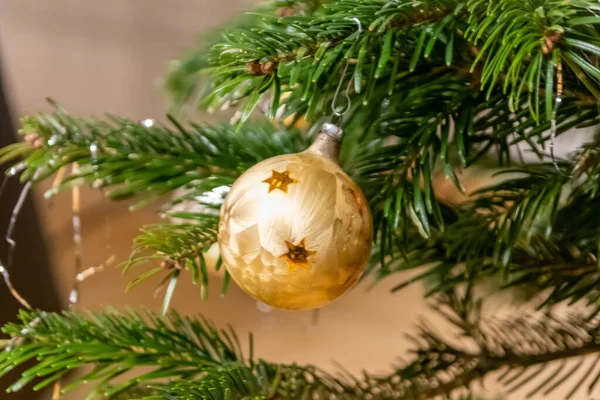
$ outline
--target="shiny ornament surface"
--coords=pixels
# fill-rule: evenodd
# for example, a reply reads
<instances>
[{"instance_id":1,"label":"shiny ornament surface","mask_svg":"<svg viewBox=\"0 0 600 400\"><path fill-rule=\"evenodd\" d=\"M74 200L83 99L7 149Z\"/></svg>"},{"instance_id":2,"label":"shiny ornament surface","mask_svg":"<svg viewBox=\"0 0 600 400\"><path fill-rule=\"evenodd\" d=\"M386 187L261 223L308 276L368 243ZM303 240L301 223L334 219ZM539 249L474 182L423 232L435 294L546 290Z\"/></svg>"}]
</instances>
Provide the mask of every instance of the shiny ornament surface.
<instances>
[{"instance_id":1,"label":"shiny ornament surface","mask_svg":"<svg viewBox=\"0 0 600 400\"><path fill-rule=\"evenodd\" d=\"M222 206L219 230L219 245L225 266L238 285L251 296L273 307L294 310L317 308L342 295L356 282L368 262L372 243L372 221L366 200L357 185L344 173L336 162L340 144L322 132L311 147L302 153L272 157L250 168L233 185Z\"/></svg>"}]
</instances>

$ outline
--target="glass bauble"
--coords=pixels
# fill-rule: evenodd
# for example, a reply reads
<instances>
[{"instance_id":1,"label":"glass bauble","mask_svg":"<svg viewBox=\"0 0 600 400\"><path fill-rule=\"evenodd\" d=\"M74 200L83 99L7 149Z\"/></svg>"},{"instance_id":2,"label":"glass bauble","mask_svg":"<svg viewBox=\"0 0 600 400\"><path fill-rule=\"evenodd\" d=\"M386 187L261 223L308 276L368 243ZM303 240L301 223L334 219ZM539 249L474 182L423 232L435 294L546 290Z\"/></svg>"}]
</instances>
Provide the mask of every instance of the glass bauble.
<instances>
[{"instance_id":1,"label":"glass bauble","mask_svg":"<svg viewBox=\"0 0 600 400\"><path fill-rule=\"evenodd\" d=\"M341 130L333 125L326 124L311 147L302 153L277 156L258 163L237 179L225 199L221 211L218 240L224 264L236 283L252 297L274 307L292 310L312 309L322 306L344 294L358 279L369 260L372 243L372 220L366 199L358 186L343 172L338 163Z\"/></svg>"}]
</instances>

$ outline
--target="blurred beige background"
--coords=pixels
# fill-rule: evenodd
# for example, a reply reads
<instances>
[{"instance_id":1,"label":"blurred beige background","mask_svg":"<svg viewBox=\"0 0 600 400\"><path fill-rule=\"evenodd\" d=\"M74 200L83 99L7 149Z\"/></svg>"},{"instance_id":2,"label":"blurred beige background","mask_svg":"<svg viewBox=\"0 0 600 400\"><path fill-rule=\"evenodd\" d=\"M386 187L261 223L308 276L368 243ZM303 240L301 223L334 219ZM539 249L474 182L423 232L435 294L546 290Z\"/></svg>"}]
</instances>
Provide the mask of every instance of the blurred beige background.
<instances>
[{"instance_id":1,"label":"blurred beige background","mask_svg":"<svg viewBox=\"0 0 600 400\"><path fill-rule=\"evenodd\" d=\"M100 115L106 111L135 119L153 118L160 119L164 116L166 102L157 80L165 70L165 63L195 43L198 33L216 27L251 4L251 0L52 0L0 0L0 47L7 86L15 118L23 113L49 109L44 97L53 97L69 110L80 115ZM245 295L232 283L227 297L219 297L221 277L215 275L211 280L209 301L201 302L198 288L192 286L187 275L181 280L171 305L183 313L201 313L220 324L231 323L243 337L251 330L254 334L257 355L267 360L306 363L311 362L329 370L334 370L333 359L353 373L366 369L372 372L386 372L406 350L408 343L403 336L426 310L420 286L416 285L392 295L389 289L403 277L388 280L367 291L370 282L365 282L337 301L321 309L319 313L299 312L261 311L254 300ZM105 236L105 218L109 217L112 233L110 242L119 262L125 260L129 254L132 239L141 225L156 221L156 207L151 206L130 214L126 204L109 204L97 193L85 192L82 211L84 266L96 265L104 261L109 253ZM52 204L42 199L43 188L38 188L36 195L61 295L65 302L73 279L73 250L70 214L70 194L60 194ZM157 280L141 285L128 295L123 292L128 280L114 266L82 284L82 306L89 309L100 309L107 305L141 307L160 310L161 297L152 297ZM82 398L76 394L65 397L69 399Z\"/></svg>"}]
</instances>

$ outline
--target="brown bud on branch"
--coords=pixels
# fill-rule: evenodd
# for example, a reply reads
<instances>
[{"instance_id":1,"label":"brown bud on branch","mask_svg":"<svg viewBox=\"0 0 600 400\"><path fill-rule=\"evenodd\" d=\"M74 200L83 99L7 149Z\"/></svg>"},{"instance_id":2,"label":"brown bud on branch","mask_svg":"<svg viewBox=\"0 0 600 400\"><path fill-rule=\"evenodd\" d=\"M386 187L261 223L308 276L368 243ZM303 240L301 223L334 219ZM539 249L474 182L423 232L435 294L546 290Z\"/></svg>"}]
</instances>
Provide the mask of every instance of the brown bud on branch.
<instances>
[{"instance_id":1,"label":"brown bud on branch","mask_svg":"<svg viewBox=\"0 0 600 400\"><path fill-rule=\"evenodd\" d=\"M267 75L271 74L275 72L278 66L278 62L268 61L261 65L259 61L253 61L247 65L247 72L253 75Z\"/></svg>"}]
</instances>

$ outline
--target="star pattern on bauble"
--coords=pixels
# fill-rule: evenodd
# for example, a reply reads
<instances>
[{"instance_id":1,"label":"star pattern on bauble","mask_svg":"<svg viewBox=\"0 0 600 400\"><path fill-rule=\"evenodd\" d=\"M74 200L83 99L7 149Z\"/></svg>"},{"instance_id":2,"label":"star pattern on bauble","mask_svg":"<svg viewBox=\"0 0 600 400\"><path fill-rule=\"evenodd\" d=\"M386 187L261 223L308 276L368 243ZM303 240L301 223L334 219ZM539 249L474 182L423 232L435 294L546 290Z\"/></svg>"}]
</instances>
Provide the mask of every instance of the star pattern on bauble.
<instances>
[{"instance_id":1,"label":"star pattern on bauble","mask_svg":"<svg viewBox=\"0 0 600 400\"><path fill-rule=\"evenodd\" d=\"M311 251L306 248L305 239L303 239L296 245L288 241L284 241L289 251L280 257L287 259L288 263L289 273L293 273L296 269L301 268L310 270L311 268L308 262L308 258L316 253L315 251Z\"/></svg>"},{"instance_id":2,"label":"star pattern on bauble","mask_svg":"<svg viewBox=\"0 0 600 400\"><path fill-rule=\"evenodd\" d=\"M269 185L268 193L272 192L273 190L278 189L286 193L288 189L288 185L293 184L299 182L289 176L290 171L286 170L282 172L279 172L275 170L272 170L272 176L266 179L262 182L270 184Z\"/></svg>"}]
</instances>

